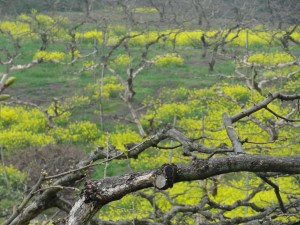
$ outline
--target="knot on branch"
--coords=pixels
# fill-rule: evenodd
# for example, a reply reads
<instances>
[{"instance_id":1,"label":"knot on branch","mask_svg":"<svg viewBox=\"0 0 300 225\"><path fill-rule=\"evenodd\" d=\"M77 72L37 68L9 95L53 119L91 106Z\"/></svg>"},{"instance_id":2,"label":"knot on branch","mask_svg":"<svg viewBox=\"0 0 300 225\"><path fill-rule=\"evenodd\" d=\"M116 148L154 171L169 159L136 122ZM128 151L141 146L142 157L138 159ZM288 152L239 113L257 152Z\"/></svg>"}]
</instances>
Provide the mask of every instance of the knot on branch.
<instances>
[{"instance_id":1,"label":"knot on branch","mask_svg":"<svg viewBox=\"0 0 300 225\"><path fill-rule=\"evenodd\" d=\"M85 198L84 202L87 203L92 203L93 205L97 205L99 202L101 198L101 196L99 194L97 183L94 181L90 180L85 183L85 187L80 193L80 197L84 197Z\"/></svg>"},{"instance_id":2,"label":"knot on branch","mask_svg":"<svg viewBox=\"0 0 300 225\"><path fill-rule=\"evenodd\" d=\"M157 189L164 190L173 187L173 184L177 176L177 166L174 164L163 164L157 171L155 175L155 180L154 185Z\"/></svg>"}]
</instances>

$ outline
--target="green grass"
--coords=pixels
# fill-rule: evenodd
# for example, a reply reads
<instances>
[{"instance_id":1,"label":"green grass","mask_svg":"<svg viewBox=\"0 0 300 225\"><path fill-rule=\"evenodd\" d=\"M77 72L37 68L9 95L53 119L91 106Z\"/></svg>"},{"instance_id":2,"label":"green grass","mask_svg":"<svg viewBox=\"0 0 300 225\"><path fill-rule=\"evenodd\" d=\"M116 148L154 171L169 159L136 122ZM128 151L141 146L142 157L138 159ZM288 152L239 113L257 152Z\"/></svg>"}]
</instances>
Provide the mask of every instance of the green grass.
<instances>
[{"instance_id":1,"label":"green grass","mask_svg":"<svg viewBox=\"0 0 300 225\"><path fill-rule=\"evenodd\" d=\"M185 87L189 89L194 89L210 87L220 80L215 74L232 74L234 70L233 60L217 58L214 71L208 71L208 64L210 60L209 50L206 58L202 58L202 50L191 47L183 47L177 46L176 51L185 59L182 65L151 66L147 68L138 75L134 82L134 89L136 93L133 104L138 108L145 97L150 96L154 97L164 88L175 88ZM44 63L38 64L27 70L16 71L11 74L17 78L14 85L8 89L8 93L25 101L31 101L46 105L49 104L54 97L58 97L84 94L84 89L87 84L93 83L95 79L93 75L84 73L76 74L83 66L83 62L80 61L71 66L62 65L50 63ZM123 112L128 116L128 110L125 104L120 100L117 95L110 101L105 101L103 105L104 114L107 118L106 127L110 127L111 115L118 114ZM31 61L35 53L39 48L40 42L33 40L27 40L22 43L21 53L16 62L25 64ZM93 112L99 109L99 103L95 102L89 106L76 108L73 115L73 119L97 121L97 115ZM130 47L132 56L134 60L132 63L134 67L139 64L140 57L144 47ZM172 52L172 49L164 49L159 46L154 46L150 49L149 58L164 54L168 52ZM65 51L66 43L56 42L50 43L47 50L52 51L56 50ZM86 41L81 43L80 52L89 52L93 47ZM125 81L127 77L125 66L119 68L115 68ZM244 48L232 47L227 50L231 52L235 51L239 52L243 52ZM126 53L123 47L115 51L113 56ZM100 77L100 67L97 71L96 77ZM101 56L100 52L95 59L98 60ZM5 40L2 41L2 48L6 44ZM104 76L110 76L107 70ZM94 60L94 58L89 58L88 60ZM106 48L105 52L109 51Z\"/></svg>"},{"instance_id":2,"label":"green grass","mask_svg":"<svg viewBox=\"0 0 300 225\"><path fill-rule=\"evenodd\" d=\"M216 73L229 74L233 73L233 63L229 60L217 60L214 72L208 72L209 54L206 59L201 57L201 50L190 47L179 48L178 46L177 50L184 59L184 63L181 65L150 66L140 73L136 78L134 82L134 89L136 93L133 103L136 107L140 106L142 101L148 96L157 96L160 91L165 88L177 88L184 87L192 89L203 88L211 86L217 82L219 78L211 75ZM83 66L83 62L80 61L71 66L49 63L45 63L37 64L30 69L13 72L12 76L17 78L16 82L8 91L8 93L25 101L31 101L40 104L48 105L54 97L71 96L75 94L80 95L85 93L84 89L88 83L94 83L95 77L91 74L84 73L76 74ZM106 119L104 127L111 130L112 115L119 114L123 114L130 117L126 104L121 101L117 94L109 101L103 101L103 112ZM99 122L99 116L93 112L99 109L99 103L95 102L85 107L78 107L73 111L72 120L87 120ZM32 41L25 41L22 50L22 57L18 58L18 63L25 63L31 61L35 52L39 47L39 43ZM140 47L133 47L131 53L134 59L133 66L138 64L141 53L144 49ZM158 45L149 51L150 59L156 55L164 54L170 50L161 49ZM64 45L61 43L54 43L50 45L49 50L62 50ZM124 79L127 80L126 67L115 68ZM115 51L114 55L126 53L122 48ZM87 44L82 43L82 48L90 49L91 47ZM100 77L100 67L97 71L96 77ZM107 70L104 76L110 76ZM100 58L100 55L95 56ZM87 60L94 60L92 58Z\"/></svg>"}]
</instances>

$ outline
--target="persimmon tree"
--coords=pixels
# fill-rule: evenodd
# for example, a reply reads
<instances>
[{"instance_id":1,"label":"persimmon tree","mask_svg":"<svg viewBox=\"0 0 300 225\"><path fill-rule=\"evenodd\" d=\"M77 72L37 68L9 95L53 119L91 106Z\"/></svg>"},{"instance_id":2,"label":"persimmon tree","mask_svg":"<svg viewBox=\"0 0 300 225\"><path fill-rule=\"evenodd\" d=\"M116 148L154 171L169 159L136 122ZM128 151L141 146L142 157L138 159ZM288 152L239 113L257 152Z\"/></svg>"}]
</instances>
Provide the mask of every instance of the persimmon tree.
<instances>
[{"instance_id":1,"label":"persimmon tree","mask_svg":"<svg viewBox=\"0 0 300 225\"><path fill-rule=\"evenodd\" d=\"M16 137L27 132L29 136L37 137L24 142L16 143L8 135L0 139L6 150L31 146L55 145L68 142L82 146L92 146L92 150L66 171L51 174L42 170L36 184L28 190L23 199L10 216L5 214L6 219L2 224L28 224L47 210L55 208L65 213L46 222L56 224L223 224L257 224L266 222L284 224L298 223L300 158L296 156L299 152L299 95L297 88L299 65L297 56L299 40L297 26L285 31L295 40L289 43L288 52L258 52L238 55L232 63L235 68L233 74L217 74L227 80L205 88L164 88L155 95L146 97L138 104L136 91L138 79L145 75L148 69L166 67L174 72L185 64L184 51L193 49L192 35L200 37L203 31L164 30L156 31L134 31L136 24L130 23L130 28L122 29L105 25L94 30L80 31L74 28L70 30L68 24L54 23L47 29L43 26L39 30L36 25L38 16L34 13L21 23L27 30L21 33L29 41L31 37L41 41L31 56L32 60L23 67L17 62L20 46L26 45L10 28L6 30L4 25L0 26L2 35L12 43L12 53L5 50L1 63L7 68L1 76L0 88L3 93L13 87L10 78L16 68L29 69L44 63L63 66L71 71L73 76L79 75L90 76L92 81L84 89L83 95L54 99L46 106L8 98L1 107L0 128L3 135L14 131ZM97 126L95 122L85 121L72 121L70 117L75 106L90 107L94 104L100 107L101 124L103 120L104 110L113 100L124 106L111 122L111 127ZM241 38L247 31L234 28L218 32L223 36L218 40L239 50ZM280 35L267 31L261 33L248 30L249 40L266 47L266 38L275 38L273 44L281 50ZM60 49L52 51L51 42L44 42L42 33L46 32L47 38L53 36L52 30L56 27L61 28L54 41L64 45L72 43L71 55ZM130 170L111 177L105 171L116 162L125 162ZM103 176L90 179L90 171L103 167ZM74 199L66 200L65 191L73 193ZM16 173L17 179L22 180L24 175ZM175 53L172 46L175 41L177 46ZM202 57L200 50L197 56Z\"/></svg>"}]
</instances>

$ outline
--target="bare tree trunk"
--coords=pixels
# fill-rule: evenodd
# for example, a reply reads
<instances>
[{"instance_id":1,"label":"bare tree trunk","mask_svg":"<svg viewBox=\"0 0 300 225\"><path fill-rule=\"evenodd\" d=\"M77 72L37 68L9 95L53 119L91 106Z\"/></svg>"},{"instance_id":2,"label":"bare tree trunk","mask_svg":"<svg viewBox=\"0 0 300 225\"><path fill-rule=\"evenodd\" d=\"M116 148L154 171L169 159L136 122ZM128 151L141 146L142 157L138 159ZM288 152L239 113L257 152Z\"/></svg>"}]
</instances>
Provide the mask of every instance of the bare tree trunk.
<instances>
[{"instance_id":1,"label":"bare tree trunk","mask_svg":"<svg viewBox=\"0 0 300 225\"><path fill-rule=\"evenodd\" d=\"M131 101L130 103L128 100L127 105L129 109L131 114L134 121L137 126L138 129L141 136L144 137L146 136L146 134L142 126L138 117L136 113L136 111L133 107L131 103Z\"/></svg>"}]
</instances>

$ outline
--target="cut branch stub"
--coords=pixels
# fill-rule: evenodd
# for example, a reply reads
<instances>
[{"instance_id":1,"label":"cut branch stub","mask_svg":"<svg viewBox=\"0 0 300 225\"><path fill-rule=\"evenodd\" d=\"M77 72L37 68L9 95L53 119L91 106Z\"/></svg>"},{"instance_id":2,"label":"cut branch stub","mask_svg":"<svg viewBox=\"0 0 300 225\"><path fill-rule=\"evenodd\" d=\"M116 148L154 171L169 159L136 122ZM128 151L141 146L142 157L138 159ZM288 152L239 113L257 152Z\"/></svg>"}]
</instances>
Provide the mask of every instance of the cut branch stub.
<instances>
[{"instance_id":1,"label":"cut branch stub","mask_svg":"<svg viewBox=\"0 0 300 225\"><path fill-rule=\"evenodd\" d=\"M164 190L172 187L177 175L177 166L174 164L163 164L161 168L159 168L156 174L155 179L154 185L157 189Z\"/></svg>"}]
</instances>

